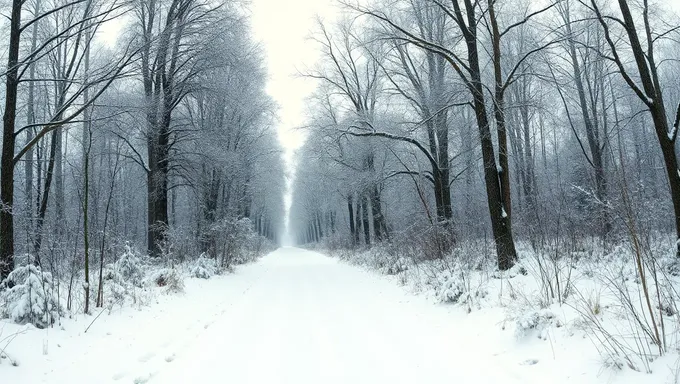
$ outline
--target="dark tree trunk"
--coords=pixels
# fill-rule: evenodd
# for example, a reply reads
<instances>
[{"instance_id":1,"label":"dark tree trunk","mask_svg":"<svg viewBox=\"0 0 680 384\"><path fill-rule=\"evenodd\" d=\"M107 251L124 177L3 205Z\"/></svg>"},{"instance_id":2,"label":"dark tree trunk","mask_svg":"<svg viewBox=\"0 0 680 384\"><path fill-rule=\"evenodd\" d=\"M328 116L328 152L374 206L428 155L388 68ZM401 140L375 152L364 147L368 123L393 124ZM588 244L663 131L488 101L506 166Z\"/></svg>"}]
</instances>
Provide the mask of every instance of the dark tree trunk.
<instances>
[{"instance_id":1,"label":"dark tree trunk","mask_svg":"<svg viewBox=\"0 0 680 384\"><path fill-rule=\"evenodd\" d=\"M388 238L388 234L386 225L385 218L382 212L381 199L379 191L376 185L374 184L371 190L370 196L371 202L371 207L373 223L375 237L378 242Z\"/></svg>"},{"instance_id":2,"label":"dark tree trunk","mask_svg":"<svg viewBox=\"0 0 680 384\"><path fill-rule=\"evenodd\" d=\"M357 194L357 200L355 206L355 223L356 221L355 230L355 234L354 239L357 246L361 245L361 237L360 235L362 231L361 208L361 202L362 200L361 195Z\"/></svg>"},{"instance_id":3,"label":"dark tree trunk","mask_svg":"<svg viewBox=\"0 0 680 384\"><path fill-rule=\"evenodd\" d=\"M669 140L667 119L663 103L657 101L650 110L652 115L658 139L661 147L666 169L674 211L676 231L676 255L680 258L680 168L678 168L678 162L675 150L675 140ZM675 130L679 129L677 119L676 121ZM680 104L677 111L680 116Z\"/></svg>"},{"instance_id":4,"label":"dark tree trunk","mask_svg":"<svg viewBox=\"0 0 680 384\"><path fill-rule=\"evenodd\" d=\"M183 13L177 9L177 3L173 2L169 8L163 32L160 36L155 61L151 60L151 47L147 46L142 53L142 74L147 105L146 104L148 167L147 185L148 221L148 251L151 256L156 257L161 256L161 244L164 240L168 225L168 186L170 139L170 127L172 112L175 105L174 84L175 67L177 59L179 41L182 33L182 26L175 26L182 19ZM144 36L146 44L150 44L152 39L154 11L150 11L147 29Z\"/></svg>"},{"instance_id":5,"label":"dark tree trunk","mask_svg":"<svg viewBox=\"0 0 680 384\"><path fill-rule=\"evenodd\" d=\"M336 232L336 213L337 212L333 211L329 213L330 225L330 230L332 234L335 234Z\"/></svg>"},{"instance_id":6,"label":"dark tree trunk","mask_svg":"<svg viewBox=\"0 0 680 384\"><path fill-rule=\"evenodd\" d=\"M433 169L433 174L435 181L435 189L436 201L438 201L437 210L437 215L440 221L445 222L447 226L452 226L452 213L450 183L449 152L449 142L448 111L443 92L443 85L445 82L445 70L446 62L443 57L430 52L428 56L431 75L430 76L430 87L435 101L434 105L435 109L433 119L436 136L436 141L430 144L430 148L435 147L436 151L431 154L436 157L438 169Z\"/></svg>"},{"instance_id":7,"label":"dark tree trunk","mask_svg":"<svg viewBox=\"0 0 680 384\"><path fill-rule=\"evenodd\" d=\"M469 88L472 94L474 111L479 131L488 205L498 260L498 268L503 271L512 267L517 257L511 226L509 206L509 184L504 191L504 186L509 183L509 170L505 169L499 170L496 164L495 152L487 113L478 55L476 33L476 22L474 13L471 9L468 13L469 26L465 37L468 55L468 62L470 66L470 77ZM499 163L507 162L506 147L499 151ZM499 146L504 146L505 138L499 138ZM505 133L499 128L498 133ZM500 58L495 55L496 61Z\"/></svg>"},{"instance_id":8,"label":"dark tree trunk","mask_svg":"<svg viewBox=\"0 0 680 384\"><path fill-rule=\"evenodd\" d=\"M325 236L324 235L323 227L321 219L321 214L317 212L316 218L318 230L318 235L319 239L321 239Z\"/></svg>"},{"instance_id":9,"label":"dark tree trunk","mask_svg":"<svg viewBox=\"0 0 680 384\"><path fill-rule=\"evenodd\" d=\"M20 42L21 10L22 0L13 0L10 19L9 32L8 63L5 83L6 87L5 96L5 107L3 119L3 131L2 154L0 162L0 280L4 279L14 267L14 229L13 214L14 192L14 176L15 124L17 103L18 81L18 62Z\"/></svg>"},{"instance_id":10,"label":"dark tree trunk","mask_svg":"<svg viewBox=\"0 0 680 384\"><path fill-rule=\"evenodd\" d=\"M55 158L57 154L57 140L58 130L52 131L51 139L50 152L47 171L45 181L44 190L39 208L36 226L36 230L34 246L35 260L36 264L40 265L40 251L42 239L42 232L49 200L49 193L51 189L51 183L53 178L55 165Z\"/></svg>"},{"instance_id":11,"label":"dark tree trunk","mask_svg":"<svg viewBox=\"0 0 680 384\"><path fill-rule=\"evenodd\" d=\"M369 220L368 209L369 201L368 194L364 192L362 195L361 207L362 219L362 225L364 233L365 245L370 246L371 244L370 229L370 224Z\"/></svg>"},{"instance_id":12,"label":"dark tree trunk","mask_svg":"<svg viewBox=\"0 0 680 384\"><path fill-rule=\"evenodd\" d=\"M350 193L347 197L347 203L349 222L350 234L352 239L353 245L357 246L357 238L358 238L355 225L354 218L353 203L352 198L352 194Z\"/></svg>"},{"instance_id":13,"label":"dark tree trunk","mask_svg":"<svg viewBox=\"0 0 680 384\"><path fill-rule=\"evenodd\" d=\"M492 0L489 0L489 18L492 29L493 61L495 82L493 103L497 134L498 148L498 156L499 170L498 168L503 209L509 229L511 223L512 211L510 181L510 172L509 167L505 107L504 82L501 65L500 35L495 14L494 4Z\"/></svg>"},{"instance_id":14,"label":"dark tree trunk","mask_svg":"<svg viewBox=\"0 0 680 384\"><path fill-rule=\"evenodd\" d=\"M206 230L202 237L201 246L201 251L207 253L213 258L217 257L216 250L216 240L210 229L216 220L216 215L219 196L219 192L221 185L215 170L208 172L204 171L203 200L203 220L206 226Z\"/></svg>"},{"instance_id":15,"label":"dark tree trunk","mask_svg":"<svg viewBox=\"0 0 680 384\"><path fill-rule=\"evenodd\" d=\"M168 215L168 186L169 164L169 149L170 143L169 138L171 111L164 108L163 116L158 123L155 118L149 119L153 121L152 126L153 131L150 137L148 160L149 167L148 178L148 244L149 254L154 257L161 257L161 245L164 241L169 222Z\"/></svg>"},{"instance_id":16,"label":"dark tree trunk","mask_svg":"<svg viewBox=\"0 0 680 384\"><path fill-rule=\"evenodd\" d=\"M387 227L385 218L382 212L382 207L379 188L376 181L372 181L366 197L367 200L370 199L371 219L373 225L374 235L378 243L388 236L387 231ZM365 167L372 175L375 171L374 160L374 154L370 153L365 160Z\"/></svg>"}]
</instances>

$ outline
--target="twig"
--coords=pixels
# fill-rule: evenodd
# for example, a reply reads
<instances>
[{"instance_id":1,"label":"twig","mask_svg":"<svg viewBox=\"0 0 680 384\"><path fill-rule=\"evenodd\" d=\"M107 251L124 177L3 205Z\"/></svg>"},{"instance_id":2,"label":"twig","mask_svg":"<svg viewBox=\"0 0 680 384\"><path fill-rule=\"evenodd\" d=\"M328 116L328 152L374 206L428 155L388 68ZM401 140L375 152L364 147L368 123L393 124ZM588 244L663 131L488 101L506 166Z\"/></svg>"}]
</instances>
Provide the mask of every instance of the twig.
<instances>
[{"instance_id":1,"label":"twig","mask_svg":"<svg viewBox=\"0 0 680 384\"><path fill-rule=\"evenodd\" d=\"M93 320L88 326L85 330L84 333L88 333L87 332L93 324L101 315L105 310L107 308L103 308L100 312Z\"/></svg>"}]
</instances>

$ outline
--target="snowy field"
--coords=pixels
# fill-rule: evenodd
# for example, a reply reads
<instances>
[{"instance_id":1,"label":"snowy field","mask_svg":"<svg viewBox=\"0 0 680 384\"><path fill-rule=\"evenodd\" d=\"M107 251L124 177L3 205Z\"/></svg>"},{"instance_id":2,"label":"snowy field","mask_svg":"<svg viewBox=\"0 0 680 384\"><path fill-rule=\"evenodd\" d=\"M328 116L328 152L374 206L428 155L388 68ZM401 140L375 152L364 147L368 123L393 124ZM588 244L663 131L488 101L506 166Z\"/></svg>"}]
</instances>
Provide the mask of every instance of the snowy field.
<instances>
[{"instance_id":1,"label":"snowy field","mask_svg":"<svg viewBox=\"0 0 680 384\"><path fill-rule=\"evenodd\" d=\"M677 355L669 354L653 362L651 374L607 368L587 334L565 326L544 330L538 336L518 337L503 308L487 307L467 313L461 306L434 304L423 295L415 296L388 278L315 252L293 248L282 248L252 264L238 267L234 273L208 279L186 279L185 294L157 294L150 305L105 312L95 320L97 314L62 320L62 325L42 330L0 321L0 346L8 357L0 360L0 383L366 383L674 383Z\"/></svg>"}]
</instances>

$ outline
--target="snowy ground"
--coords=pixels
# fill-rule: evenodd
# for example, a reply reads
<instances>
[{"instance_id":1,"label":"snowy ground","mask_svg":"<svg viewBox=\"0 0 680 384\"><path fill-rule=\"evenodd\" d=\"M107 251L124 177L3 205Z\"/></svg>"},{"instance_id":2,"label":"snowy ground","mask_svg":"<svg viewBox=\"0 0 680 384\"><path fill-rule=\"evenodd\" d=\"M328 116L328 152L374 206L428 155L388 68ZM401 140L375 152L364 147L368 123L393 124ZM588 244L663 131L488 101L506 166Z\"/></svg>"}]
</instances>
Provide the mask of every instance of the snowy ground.
<instances>
[{"instance_id":1,"label":"snowy ground","mask_svg":"<svg viewBox=\"0 0 680 384\"><path fill-rule=\"evenodd\" d=\"M543 340L534 337L519 339L505 326L503 309L490 308L466 314L460 307L434 305L423 297L411 295L388 279L317 253L293 248L281 248L251 265L239 267L235 273L207 280L191 279L186 281L186 293L178 296L158 296L158 302L139 310L129 308L102 316L84 333L94 316L64 320L62 329L38 330L0 322L0 350L7 344L7 337L23 329L27 329L11 341L6 351L20 363L15 368L6 359L0 360L0 383L353 383L672 383L676 358L668 357L656 361L654 374L607 370L592 343L583 336L564 337L562 332Z\"/></svg>"}]
</instances>

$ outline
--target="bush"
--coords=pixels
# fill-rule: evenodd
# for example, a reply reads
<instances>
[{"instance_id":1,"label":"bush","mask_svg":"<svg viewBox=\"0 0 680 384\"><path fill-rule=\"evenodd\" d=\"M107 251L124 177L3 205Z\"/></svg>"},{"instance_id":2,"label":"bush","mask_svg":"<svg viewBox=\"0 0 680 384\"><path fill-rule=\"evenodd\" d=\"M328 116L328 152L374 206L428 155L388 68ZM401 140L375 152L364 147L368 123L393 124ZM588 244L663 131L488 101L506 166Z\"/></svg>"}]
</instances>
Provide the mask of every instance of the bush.
<instances>
[{"instance_id":1,"label":"bush","mask_svg":"<svg viewBox=\"0 0 680 384\"><path fill-rule=\"evenodd\" d=\"M436 299L441 302L454 304L467 305L469 311L470 311L474 301L487 297L488 292L485 285L481 285L476 288L472 287L470 274L457 266L449 267L450 269L437 270L435 267L432 267L434 276L428 281L428 285L433 287Z\"/></svg>"},{"instance_id":2,"label":"bush","mask_svg":"<svg viewBox=\"0 0 680 384\"><path fill-rule=\"evenodd\" d=\"M197 278L208 279L217 274L218 274L218 268L217 263L215 259L208 258L205 254L201 254L201 255L193 264L191 268L190 275Z\"/></svg>"},{"instance_id":3,"label":"bush","mask_svg":"<svg viewBox=\"0 0 680 384\"><path fill-rule=\"evenodd\" d=\"M409 260L402 257L396 257L390 259L387 265L385 265L381 272L388 275L395 275L399 274L408 270L409 266Z\"/></svg>"},{"instance_id":4,"label":"bush","mask_svg":"<svg viewBox=\"0 0 680 384\"><path fill-rule=\"evenodd\" d=\"M219 267L228 268L233 265L245 264L254 261L262 250L263 242L263 238L257 235L253 228L251 220L247 218L238 219L234 218L225 218L215 223L211 228L207 236L211 241L212 244L210 253L219 261Z\"/></svg>"},{"instance_id":5,"label":"bush","mask_svg":"<svg viewBox=\"0 0 680 384\"><path fill-rule=\"evenodd\" d=\"M137 252L128 244L126 244L124 253L121 256L114 264L113 268L115 273L119 274L122 281L128 282L137 287L141 287L144 279L144 264L143 256Z\"/></svg>"},{"instance_id":6,"label":"bush","mask_svg":"<svg viewBox=\"0 0 680 384\"><path fill-rule=\"evenodd\" d=\"M123 304L127 296L132 296L131 294L134 290L134 286L128 283L123 276L110 265L104 268L102 278L105 289L105 299L110 307L114 304L118 303Z\"/></svg>"},{"instance_id":7,"label":"bush","mask_svg":"<svg viewBox=\"0 0 680 384\"><path fill-rule=\"evenodd\" d=\"M409 260L402 256L391 252L391 250L382 247L378 247L368 251L372 255L371 266L375 269L386 275L396 275L408 270L409 264Z\"/></svg>"},{"instance_id":8,"label":"bush","mask_svg":"<svg viewBox=\"0 0 680 384\"><path fill-rule=\"evenodd\" d=\"M544 331L556 322L556 317L554 313L546 309L540 310L532 310L524 313L515 319L516 325L516 335L519 339L534 332L538 332L538 338L545 338Z\"/></svg>"},{"instance_id":9,"label":"bush","mask_svg":"<svg viewBox=\"0 0 680 384\"><path fill-rule=\"evenodd\" d=\"M163 268L155 271L151 274L147 281L152 285L165 288L165 293L179 293L184 292L184 283L183 278L177 270L173 268Z\"/></svg>"},{"instance_id":10,"label":"bush","mask_svg":"<svg viewBox=\"0 0 680 384\"><path fill-rule=\"evenodd\" d=\"M441 302L452 303L458 303L465 292L465 285L458 276L453 276L449 275L442 278L436 288L437 297Z\"/></svg>"},{"instance_id":11,"label":"bush","mask_svg":"<svg viewBox=\"0 0 680 384\"><path fill-rule=\"evenodd\" d=\"M30 323L39 328L44 328L54 323L61 312L61 307L52 284L52 277L50 273L41 271L39 267L30 264L25 266L21 266L12 271L0 285L0 316L20 324Z\"/></svg>"}]
</instances>

